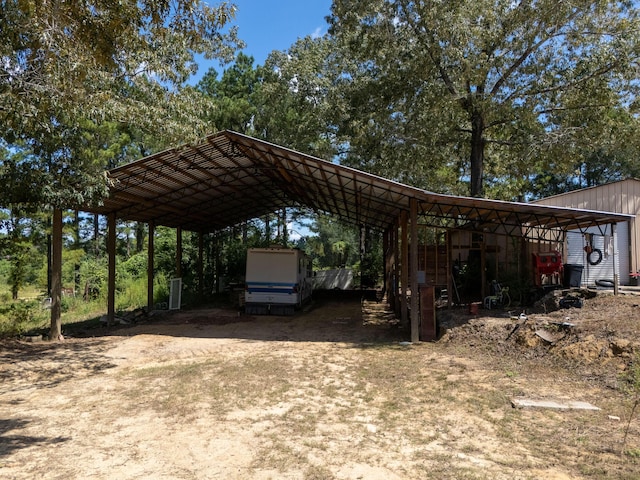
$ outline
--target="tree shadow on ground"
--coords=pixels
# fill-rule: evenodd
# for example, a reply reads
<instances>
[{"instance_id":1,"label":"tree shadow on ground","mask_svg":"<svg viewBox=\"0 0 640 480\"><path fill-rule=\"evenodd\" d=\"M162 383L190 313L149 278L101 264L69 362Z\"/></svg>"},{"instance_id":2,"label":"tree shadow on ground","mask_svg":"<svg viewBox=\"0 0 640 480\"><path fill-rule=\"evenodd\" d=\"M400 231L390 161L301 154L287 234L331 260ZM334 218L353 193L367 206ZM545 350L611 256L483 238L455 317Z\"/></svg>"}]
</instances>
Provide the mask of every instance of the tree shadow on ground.
<instances>
[{"instance_id":1,"label":"tree shadow on ground","mask_svg":"<svg viewBox=\"0 0 640 480\"><path fill-rule=\"evenodd\" d=\"M0 392L25 390L33 388L52 387L72 378L95 375L114 367L113 360L103 353L113 345L111 340L103 338L77 340L72 339L59 342L48 342L28 343L15 340L3 340L0 344Z\"/></svg>"},{"instance_id":2,"label":"tree shadow on ground","mask_svg":"<svg viewBox=\"0 0 640 480\"><path fill-rule=\"evenodd\" d=\"M8 456L16 451L27 448L36 446L40 447L44 447L69 441L71 437L51 437L27 435L21 435L17 433L29 425L29 421L18 419L0 419L0 457Z\"/></svg>"}]
</instances>

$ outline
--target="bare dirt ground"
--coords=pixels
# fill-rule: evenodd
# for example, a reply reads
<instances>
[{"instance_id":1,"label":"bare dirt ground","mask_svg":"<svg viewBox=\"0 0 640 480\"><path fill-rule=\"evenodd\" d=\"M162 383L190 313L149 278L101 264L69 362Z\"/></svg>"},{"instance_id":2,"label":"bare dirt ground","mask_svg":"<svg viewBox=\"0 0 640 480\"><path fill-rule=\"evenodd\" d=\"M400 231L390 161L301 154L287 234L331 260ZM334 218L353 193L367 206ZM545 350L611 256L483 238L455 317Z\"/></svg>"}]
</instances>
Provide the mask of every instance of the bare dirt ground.
<instances>
[{"instance_id":1,"label":"bare dirt ground","mask_svg":"<svg viewBox=\"0 0 640 480\"><path fill-rule=\"evenodd\" d=\"M640 297L599 295L577 308L547 312L542 307L522 324L505 311L482 311L472 317L465 308L439 312L443 335L438 341L406 344L408 334L393 321L381 303L352 300L319 300L309 310L290 317L252 317L217 308L156 315L137 325L87 333L85 338L69 338L59 343L30 343L6 340L0 343L0 478L13 479L473 479L523 479L640 478L640 420L632 419L624 455L620 450L630 410L628 398L620 392L620 374L628 368L640 346ZM513 398L592 402L599 411L513 408Z\"/></svg>"}]
</instances>

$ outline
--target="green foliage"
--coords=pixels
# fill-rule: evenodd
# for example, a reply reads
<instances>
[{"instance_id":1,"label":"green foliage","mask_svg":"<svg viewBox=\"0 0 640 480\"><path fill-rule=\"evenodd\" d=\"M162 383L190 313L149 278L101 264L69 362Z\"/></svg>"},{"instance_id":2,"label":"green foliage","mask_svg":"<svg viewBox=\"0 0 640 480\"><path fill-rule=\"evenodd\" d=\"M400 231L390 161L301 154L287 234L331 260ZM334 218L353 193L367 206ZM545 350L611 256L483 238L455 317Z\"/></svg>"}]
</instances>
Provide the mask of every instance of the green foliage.
<instances>
[{"instance_id":1,"label":"green foliage","mask_svg":"<svg viewBox=\"0 0 640 480\"><path fill-rule=\"evenodd\" d=\"M154 303L163 302L168 302L170 290L169 283L169 277L161 273L154 275Z\"/></svg>"},{"instance_id":2,"label":"green foliage","mask_svg":"<svg viewBox=\"0 0 640 480\"><path fill-rule=\"evenodd\" d=\"M329 33L340 68L336 100L338 142L348 147L343 161L377 173L438 192L459 193L462 184L468 184L471 195L487 194L507 199L524 199L531 176L547 171L565 175L576 162L576 152L593 150L595 140L607 144L605 132L612 127L606 110L613 108L632 113L636 107L638 50L640 42L640 23L637 6L627 1L541 2L494 0L447 2L427 2L375 0L360 1L338 0L333 2ZM637 135L639 127L630 123Z\"/></svg>"},{"instance_id":3,"label":"green foliage","mask_svg":"<svg viewBox=\"0 0 640 480\"><path fill-rule=\"evenodd\" d=\"M248 246L237 240L237 238L231 237L227 237L221 248L221 256L224 260L222 269L221 270L226 277L228 282L237 282L244 278L246 267L246 253Z\"/></svg>"},{"instance_id":4,"label":"green foliage","mask_svg":"<svg viewBox=\"0 0 640 480\"><path fill-rule=\"evenodd\" d=\"M86 257L80 266L80 282L81 292L78 292L80 296L86 300L97 299L106 299L106 294L108 278L108 263L106 258L102 257L98 258Z\"/></svg>"},{"instance_id":5,"label":"green foliage","mask_svg":"<svg viewBox=\"0 0 640 480\"><path fill-rule=\"evenodd\" d=\"M341 115L338 105L333 101L331 95L339 70L333 67L333 45L324 38L315 38L305 37L297 41L286 51L273 51L259 72L261 86L254 96L257 110L254 122L254 135L260 138L326 159L333 159L339 147L335 142L334 131L335 120Z\"/></svg>"},{"instance_id":6,"label":"green foliage","mask_svg":"<svg viewBox=\"0 0 640 480\"><path fill-rule=\"evenodd\" d=\"M338 268L348 268L353 270L355 275L363 286L374 286L380 283L383 267L382 240L379 234L368 229L363 232L358 228L335 219L332 215L317 214L310 217L310 223L308 227L313 235L302 239L299 245L312 260L314 270L318 270ZM362 256L360 251L362 245L364 252Z\"/></svg>"},{"instance_id":7,"label":"green foliage","mask_svg":"<svg viewBox=\"0 0 640 480\"><path fill-rule=\"evenodd\" d=\"M115 310L120 311L147 306L147 278L146 275L142 277L129 277L125 279L121 279L118 283L115 304Z\"/></svg>"},{"instance_id":8,"label":"green foliage","mask_svg":"<svg viewBox=\"0 0 640 480\"><path fill-rule=\"evenodd\" d=\"M621 449L624 454L631 422L635 416L637 408L640 404L640 353L636 353L636 354L632 361L629 365L627 370L621 375L621 383L620 389L627 397L631 404L628 421L625 427L625 431Z\"/></svg>"},{"instance_id":9,"label":"green foliage","mask_svg":"<svg viewBox=\"0 0 640 480\"><path fill-rule=\"evenodd\" d=\"M333 216L318 214L309 228L316 235L306 238L305 251L312 260L314 269L321 269L347 267L353 267L359 260L359 246L358 229L334 219Z\"/></svg>"},{"instance_id":10,"label":"green foliage","mask_svg":"<svg viewBox=\"0 0 640 480\"><path fill-rule=\"evenodd\" d=\"M258 73L253 67L253 58L239 52L233 66L223 72L221 80L217 80L217 71L213 68L208 71L197 85L197 89L212 99L214 106L206 115L206 121L216 130L227 129L242 133L251 133L252 129L251 125L257 110L255 103L255 92L259 88Z\"/></svg>"},{"instance_id":11,"label":"green foliage","mask_svg":"<svg viewBox=\"0 0 640 480\"><path fill-rule=\"evenodd\" d=\"M0 305L0 336L2 337L19 335L43 326L47 323L49 310L44 310L38 301L23 302L22 300L15 302L3 302Z\"/></svg>"},{"instance_id":12,"label":"green foliage","mask_svg":"<svg viewBox=\"0 0 640 480\"><path fill-rule=\"evenodd\" d=\"M155 249L154 264L156 271L164 272L169 278L175 276L176 268L176 248L177 242L175 229L163 227L156 228L154 244Z\"/></svg>"},{"instance_id":13,"label":"green foliage","mask_svg":"<svg viewBox=\"0 0 640 480\"><path fill-rule=\"evenodd\" d=\"M6 279L11 288L12 298L17 300L19 292L25 285L36 281L39 267L44 257L44 249L38 248L38 244L43 238L41 217L37 215L27 216L24 209L17 207L11 210L6 211L5 219L0 223L6 233L0 234L0 253L4 258L8 267Z\"/></svg>"},{"instance_id":14,"label":"green foliage","mask_svg":"<svg viewBox=\"0 0 640 480\"><path fill-rule=\"evenodd\" d=\"M23 288L26 280L27 267L27 263L29 259L30 245L24 242L12 244L12 254L10 257L11 266L8 277L9 284L11 285L12 299L17 300L19 290Z\"/></svg>"},{"instance_id":15,"label":"green foliage","mask_svg":"<svg viewBox=\"0 0 640 480\"><path fill-rule=\"evenodd\" d=\"M121 273L123 275L126 273L127 276L135 277L146 276L147 272L147 267L148 263L147 258L147 251L137 253L120 263Z\"/></svg>"},{"instance_id":16,"label":"green foliage","mask_svg":"<svg viewBox=\"0 0 640 480\"><path fill-rule=\"evenodd\" d=\"M138 138L152 134L156 146L194 138L204 132L205 126L201 120L210 105L194 88L185 87L185 83L197 67L195 60L197 54L228 61L241 43L237 40L235 28L225 28L236 9L226 1L214 7L201 0L118 2L99 0L92 2L56 2L8 1L2 3L0 54L0 94L2 99L0 111L0 127L3 142L25 153L22 158L15 157L0 167L0 177L18 187L0 191L0 205L5 206L19 201L37 205L48 204L65 208L99 199L106 195L105 156L112 164L126 149L127 135L131 133ZM104 138L109 138L109 148L101 153Z\"/></svg>"},{"instance_id":17,"label":"green foliage","mask_svg":"<svg viewBox=\"0 0 640 480\"><path fill-rule=\"evenodd\" d=\"M614 107L602 107L597 118L587 116L583 118L575 116L567 120L585 137L578 142L568 142L554 151L554 158L567 158L564 162L548 162L546 170L534 176L529 189L534 197L541 198L577 189L599 185L627 178L640 178L640 164L637 160L640 156L640 119L626 108Z\"/></svg>"}]
</instances>

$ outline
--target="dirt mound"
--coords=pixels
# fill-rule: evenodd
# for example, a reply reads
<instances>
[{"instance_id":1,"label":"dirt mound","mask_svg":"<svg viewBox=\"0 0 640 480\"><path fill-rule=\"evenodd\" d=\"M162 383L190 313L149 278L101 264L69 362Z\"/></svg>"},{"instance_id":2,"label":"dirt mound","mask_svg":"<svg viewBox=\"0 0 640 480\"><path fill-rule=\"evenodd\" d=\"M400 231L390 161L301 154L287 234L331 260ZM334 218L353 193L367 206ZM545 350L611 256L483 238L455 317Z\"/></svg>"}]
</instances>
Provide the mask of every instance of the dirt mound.
<instances>
[{"instance_id":1,"label":"dirt mound","mask_svg":"<svg viewBox=\"0 0 640 480\"><path fill-rule=\"evenodd\" d=\"M506 358L520 358L554 364L596 377L608 384L627 368L635 356L640 354L640 336L637 324L640 319L640 297L629 295L615 295L593 291L576 291L569 294L553 293L540 301L531 312L482 310L476 315L470 315L466 310L456 309L439 311L439 319L442 335L439 341L453 346L471 347Z\"/></svg>"}]
</instances>

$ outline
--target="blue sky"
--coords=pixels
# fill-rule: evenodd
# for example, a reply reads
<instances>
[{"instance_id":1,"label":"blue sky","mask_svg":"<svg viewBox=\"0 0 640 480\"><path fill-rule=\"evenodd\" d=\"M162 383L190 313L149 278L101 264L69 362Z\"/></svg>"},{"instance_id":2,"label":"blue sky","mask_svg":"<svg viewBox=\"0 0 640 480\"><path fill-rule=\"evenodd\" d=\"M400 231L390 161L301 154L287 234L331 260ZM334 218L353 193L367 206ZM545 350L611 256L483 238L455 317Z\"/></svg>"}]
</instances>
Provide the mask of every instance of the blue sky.
<instances>
[{"instance_id":1,"label":"blue sky","mask_svg":"<svg viewBox=\"0 0 640 480\"><path fill-rule=\"evenodd\" d=\"M274 50L287 50L299 37L323 35L327 30L326 16L330 14L332 0L231 0L237 7L236 16L233 22L238 28L238 36L247 44L243 52L248 55L253 56L255 61L254 65L260 65L264 63L269 53ZM218 61L201 63L193 82L197 82L208 69L213 67L221 71ZM219 0L209 0L212 4L216 4Z\"/></svg>"},{"instance_id":2,"label":"blue sky","mask_svg":"<svg viewBox=\"0 0 640 480\"><path fill-rule=\"evenodd\" d=\"M238 26L238 36L245 42L246 47L242 52L255 58L254 66L263 65L267 57L273 50L286 50L300 38L307 36L321 36L327 32L327 24L325 17L330 14L332 0L231 0L237 7L236 16L232 24ZM201 62L197 73L190 82L195 83L212 67L216 68L221 74L222 70L218 61ZM296 240L303 235L307 237L310 233L308 228L299 224L289 223L288 227L291 240ZM220 0L208 0L213 3Z\"/></svg>"}]
</instances>

